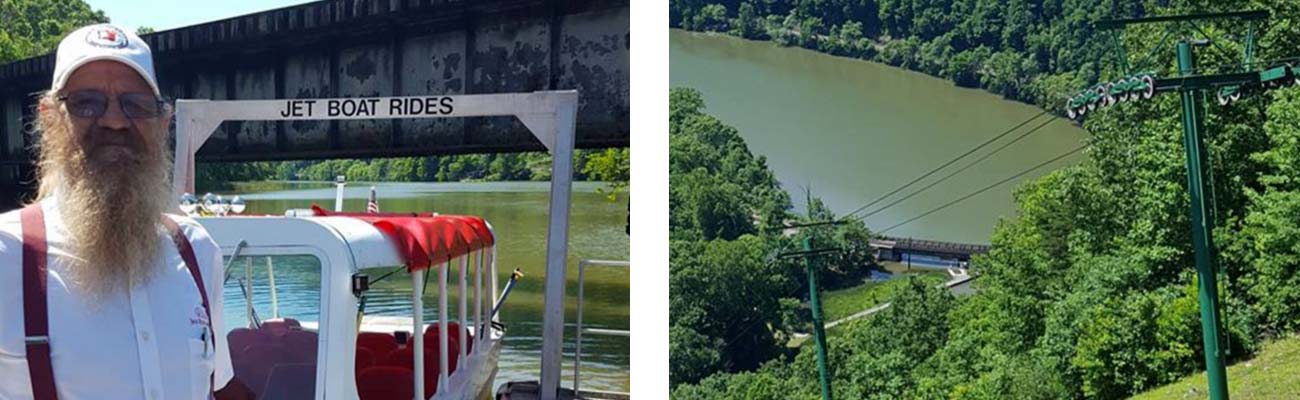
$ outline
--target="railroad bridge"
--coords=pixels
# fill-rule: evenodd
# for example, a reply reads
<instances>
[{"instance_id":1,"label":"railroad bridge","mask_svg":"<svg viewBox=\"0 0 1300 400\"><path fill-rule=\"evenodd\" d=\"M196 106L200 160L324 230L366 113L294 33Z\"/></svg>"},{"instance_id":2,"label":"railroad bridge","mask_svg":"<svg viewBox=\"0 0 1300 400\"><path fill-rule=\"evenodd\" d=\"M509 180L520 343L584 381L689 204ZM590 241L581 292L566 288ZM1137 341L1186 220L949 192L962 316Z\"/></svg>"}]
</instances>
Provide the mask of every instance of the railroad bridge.
<instances>
[{"instance_id":1,"label":"railroad bridge","mask_svg":"<svg viewBox=\"0 0 1300 400\"><path fill-rule=\"evenodd\" d=\"M232 99L319 98L492 93L574 89L580 91L576 144L582 148L624 147L629 145L629 9L627 0L327 0L143 35L153 50L161 90L167 98ZM545 150L515 118L480 117L447 119L262 122L226 122L198 152L198 161L241 161L437 155ZM34 93L49 88L55 58L52 54L0 65L0 206L32 188L32 139L26 133L33 119Z\"/></svg>"},{"instance_id":2,"label":"railroad bridge","mask_svg":"<svg viewBox=\"0 0 1300 400\"><path fill-rule=\"evenodd\" d=\"M877 251L877 260L888 261L902 261L904 254L911 254L928 255L946 259L952 259L964 262L969 262L971 256L975 254L985 254L990 250L990 245L961 243L922 239L880 236L870 239L869 245Z\"/></svg>"}]
</instances>

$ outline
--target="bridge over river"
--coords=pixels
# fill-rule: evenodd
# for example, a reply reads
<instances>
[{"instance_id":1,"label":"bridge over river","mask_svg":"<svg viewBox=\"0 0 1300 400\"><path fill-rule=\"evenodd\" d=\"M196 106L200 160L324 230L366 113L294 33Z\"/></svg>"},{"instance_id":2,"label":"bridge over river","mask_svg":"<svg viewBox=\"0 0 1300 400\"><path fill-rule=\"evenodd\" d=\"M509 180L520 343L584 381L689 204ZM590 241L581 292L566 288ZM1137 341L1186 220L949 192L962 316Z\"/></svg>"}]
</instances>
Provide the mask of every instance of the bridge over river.
<instances>
[{"instance_id":1,"label":"bridge over river","mask_svg":"<svg viewBox=\"0 0 1300 400\"><path fill-rule=\"evenodd\" d=\"M624 147L629 144L629 11L628 0L330 0L320 1L144 35L153 50L162 92L168 98L256 99L402 96L515 92L574 89L580 91L576 145L583 148ZM198 161L239 161L412 156L531 151L545 150L515 118L475 118L448 119L260 122L226 122L198 152ZM33 119L34 93L49 88L55 57L47 55L0 65L0 207L31 190L33 140L26 133Z\"/></svg>"},{"instance_id":2,"label":"bridge over river","mask_svg":"<svg viewBox=\"0 0 1300 400\"><path fill-rule=\"evenodd\" d=\"M972 255L979 254L985 254L990 250L990 245L951 242L923 239L878 236L870 239L870 245L876 252L877 259L881 261L889 261L902 262L914 255L918 255L953 261L957 263L968 263Z\"/></svg>"}]
</instances>

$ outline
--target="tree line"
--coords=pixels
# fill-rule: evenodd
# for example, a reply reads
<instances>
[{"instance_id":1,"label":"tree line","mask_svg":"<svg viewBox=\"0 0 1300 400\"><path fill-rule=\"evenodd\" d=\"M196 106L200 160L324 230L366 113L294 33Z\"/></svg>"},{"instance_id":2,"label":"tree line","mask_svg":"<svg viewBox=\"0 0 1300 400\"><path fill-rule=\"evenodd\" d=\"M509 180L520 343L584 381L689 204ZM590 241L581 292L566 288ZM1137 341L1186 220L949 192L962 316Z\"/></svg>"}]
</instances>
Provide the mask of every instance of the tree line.
<instances>
[{"instance_id":1,"label":"tree line","mask_svg":"<svg viewBox=\"0 0 1300 400\"><path fill-rule=\"evenodd\" d=\"M1178 96L1160 95L1150 101L1127 103L1089 115L1082 125L1090 134L1085 161L1020 185L1015 191L1016 215L1000 219L991 237L992 252L971 262L979 268L975 294L957 298L920 284L899 292L888 311L839 327L829 340L831 372L836 398L998 399L1123 398L1201 370L1204 366ZM1267 91L1223 108L1204 97L1209 115L1205 125L1216 208L1215 240L1221 267L1222 318L1230 363L1249 357L1260 343L1300 332L1300 183L1300 87ZM1300 3L1229 1L1208 6L1178 1L1166 3L1083 2L883 1L806 1L764 4L784 14L821 19L823 27L861 21L874 46L885 49L907 40L919 51L901 53L926 66L933 47L978 39L991 55L1025 46L1011 54L1033 66L1015 80L1030 100L1049 106L1045 100L1117 72L1098 61L1089 23L1097 19L1152 14L1164 15L1263 8L1273 11L1270 21L1258 29L1260 60L1291 56L1300 37ZM770 399L819 397L814 349L805 345L793 354L772 353L755 368L716 368L711 374L673 375L673 398ZM757 2L710 3L694 8L674 1L674 24L695 24L706 5L764 10ZM1201 50L1200 65L1222 65L1240 62L1240 46L1224 42L1225 51ZM708 258L716 270L735 271L747 259L738 254ZM1128 37L1129 43L1159 44L1160 31L1140 30ZM718 339L712 336L693 337L677 326L669 333L674 343ZM738 319L736 315L680 315L671 307L672 320ZM992 57L977 57L981 82L993 76ZM770 290L749 287L738 296L751 303ZM739 16L728 11L725 23L705 24L717 29L735 29ZM696 157L673 142L671 159ZM674 246L672 260L699 258L708 253L679 254ZM729 227L735 217L699 229L709 231ZM716 292L710 302L726 304L728 292ZM954 47L947 60L978 47ZM1156 49L1165 69L1170 47ZM672 111L691 103L673 95ZM673 303L685 293L673 286ZM1132 62L1148 55L1129 53ZM751 356L742 351L722 358ZM673 263L674 286L680 266ZM674 192L680 171L673 170Z\"/></svg>"},{"instance_id":2,"label":"tree line","mask_svg":"<svg viewBox=\"0 0 1300 400\"><path fill-rule=\"evenodd\" d=\"M346 176L349 181L420 182L495 181L545 181L551 178L551 155L543 152L472 154L443 156L281 161L197 163L196 184L201 187L221 188L232 182L277 180L288 181L333 181L338 175ZM629 148L611 148L595 150L580 149L575 151L574 180L610 182L617 191L625 186L630 177Z\"/></svg>"},{"instance_id":3,"label":"tree line","mask_svg":"<svg viewBox=\"0 0 1300 400\"><path fill-rule=\"evenodd\" d=\"M781 45L802 47L840 56L866 59L946 78L963 87L981 87L999 95L1056 110L1062 109L1067 92L1097 81L1114 49L1109 39L1096 33L1091 23L1099 19L1148 15L1178 9L1177 2L1173 8L1138 0L1083 1L1079 0L1030 1L1021 0L671 0L670 26L695 31L720 32L754 40L770 40ZM1214 6L1228 10L1241 1ZM1170 52L1161 60L1173 58Z\"/></svg>"}]
</instances>

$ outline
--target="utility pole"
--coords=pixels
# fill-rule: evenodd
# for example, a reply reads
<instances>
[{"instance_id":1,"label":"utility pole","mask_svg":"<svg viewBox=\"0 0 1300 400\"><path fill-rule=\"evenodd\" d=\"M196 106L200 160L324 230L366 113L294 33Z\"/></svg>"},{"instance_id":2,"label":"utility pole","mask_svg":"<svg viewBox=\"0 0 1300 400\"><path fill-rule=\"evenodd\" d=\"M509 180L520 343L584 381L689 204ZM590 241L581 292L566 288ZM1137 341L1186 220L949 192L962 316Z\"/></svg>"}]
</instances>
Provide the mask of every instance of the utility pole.
<instances>
[{"instance_id":1,"label":"utility pole","mask_svg":"<svg viewBox=\"0 0 1300 400\"><path fill-rule=\"evenodd\" d=\"M1089 88L1071 98L1067 105L1067 114L1072 118L1080 117L1096 109L1121 102L1149 99L1157 92L1178 92L1181 101L1192 238L1197 275L1204 354L1211 400L1229 400L1229 395L1225 364L1225 351L1220 342L1225 338L1221 324L1217 277L1219 268L1212 234L1215 222L1213 192L1207 193L1207 181L1211 179L1208 150L1203 137L1204 106L1202 99L1207 90L1215 90L1220 104L1226 106L1238 100L1243 92L1257 92L1280 86L1300 83L1300 69L1289 65L1279 65L1255 71L1254 52L1255 23L1268 17L1267 11L1242 11L1099 21L1094 25L1100 30L1113 32L1121 69L1127 74L1128 66L1120 35L1126 26L1136 24L1169 23L1187 32L1206 32L1195 23L1207 20L1241 20L1248 24L1243 45L1243 60L1238 71L1197 76L1191 38L1183 37L1176 43L1177 77L1157 79L1154 72L1143 72Z\"/></svg>"},{"instance_id":2,"label":"utility pole","mask_svg":"<svg viewBox=\"0 0 1300 400\"><path fill-rule=\"evenodd\" d=\"M828 373L827 356L827 349L824 330L824 322L822 318L822 311L819 299L816 270L809 257L805 256L804 263L807 272L812 320L817 345L818 367L823 400L832 400L831 384ZM802 240L802 251L806 253L812 253L811 245L812 239L811 235Z\"/></svg>"},{"instance_id":3,"label":"utility pole","mask_svg":"<svg viewBox=\"0 0 1300 400\"><path fill-rule=\"evenodd\" d=\"M801 240L801 251L781 254L777 257L802 257L807 274L811 314L817 350L820 385L823 400L833 400L827 358L827 347L825 337L824 326L817 282L817 270L810 258L815 255L841 251L841 248L832 248L812 249L812 235L810 231L807 236ZM790 225L784 228L801 228L828 225L838 225L846 222L842 220L829 220ZM810 190L806 190L808 220L814 219Z\"/></svg>"},{"instance_id":4,"label":"utility pole","mask_svg":"<svg viewBox=\"0 0 1300 400\"><path fill-rule=\"evenodd\" d=\"M1179 89L1182 106L1184 139L1193 241L1198 281L1200 312L1210 397L1225 400L1229 399L1224 354L1220 347L1222 329L1218 318L1219 314L1217 275L1218 265L1213 242L1211 222L1208 217L1213 210L1205 195L1206 175L1210 173L1201 167L1206 164L1207 156L1203 138L1201 134L1204 114L1201 98L1202 89L1184 86ZM1177 43L1177 60L1180 76L1185 77L1191 76L1195 66L1190 44L1186 39Z\"/></svg>"}]
</instances>

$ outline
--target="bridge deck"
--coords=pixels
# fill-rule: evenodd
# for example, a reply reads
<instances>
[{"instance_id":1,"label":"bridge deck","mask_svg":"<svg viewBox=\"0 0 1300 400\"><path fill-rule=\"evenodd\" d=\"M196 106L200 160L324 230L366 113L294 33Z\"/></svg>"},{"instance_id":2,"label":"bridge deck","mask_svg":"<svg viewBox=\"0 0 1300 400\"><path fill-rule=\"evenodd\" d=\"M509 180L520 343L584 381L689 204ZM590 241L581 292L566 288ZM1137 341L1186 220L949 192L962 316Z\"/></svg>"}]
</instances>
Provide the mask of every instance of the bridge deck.
<instances>
[{"instance_id":1,"label":"bridge deck","mask_svg":"<svg viewBox=\"0 0 1300 400\"><path fill-rule=\"evenodd\" d=\"M881 236L871 239L870 244L873 248L889 250L895 253L908 252L927 253L939 255L947 255L968 257L975 254L983 254L989 251L990 245L950 242L934 240Z\"/></svg>"}]
</instances>

